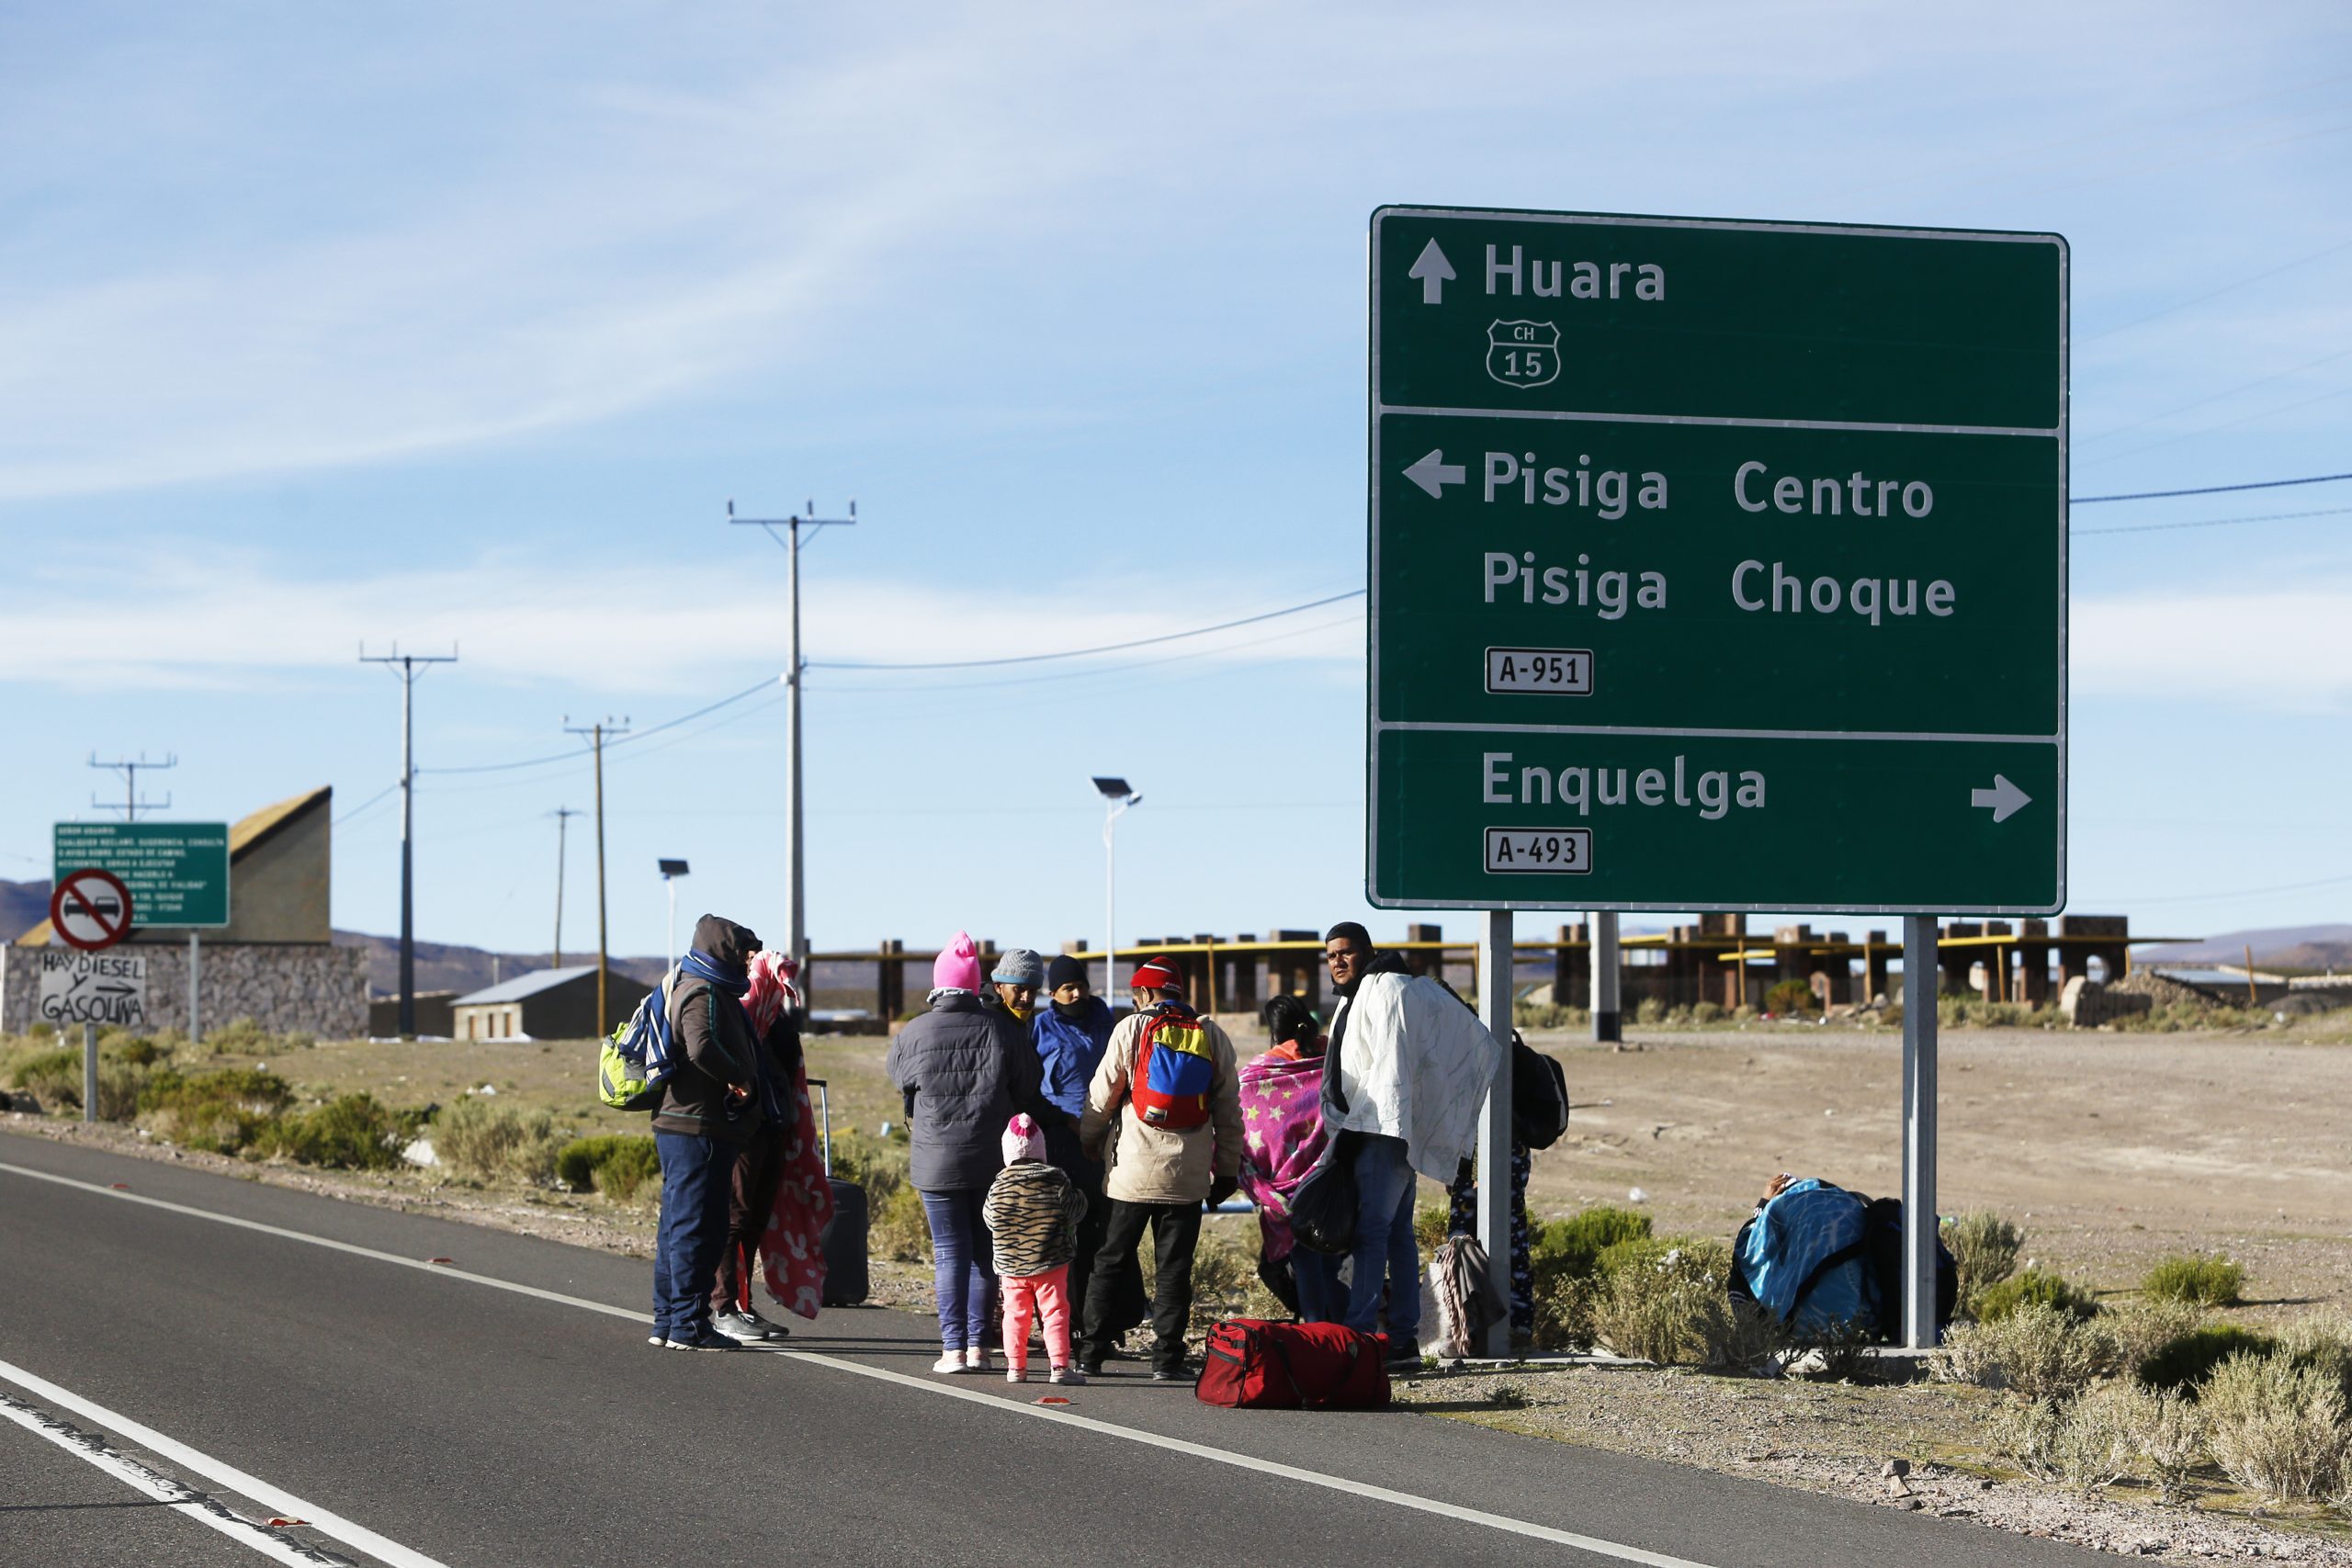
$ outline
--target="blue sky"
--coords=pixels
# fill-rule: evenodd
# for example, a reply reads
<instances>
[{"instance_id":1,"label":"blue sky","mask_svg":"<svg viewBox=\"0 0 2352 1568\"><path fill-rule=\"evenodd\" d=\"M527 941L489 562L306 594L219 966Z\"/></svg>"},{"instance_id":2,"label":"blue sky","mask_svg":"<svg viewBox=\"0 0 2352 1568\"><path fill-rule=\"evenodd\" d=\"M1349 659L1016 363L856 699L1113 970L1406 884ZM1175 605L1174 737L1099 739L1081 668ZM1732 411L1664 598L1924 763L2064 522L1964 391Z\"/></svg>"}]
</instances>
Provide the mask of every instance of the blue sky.
<instances>
[{"instance_id":1,"label":"blue sky","mask_svg":"<svg viewBox=\"0 0 2352 1568\"><path fill-rule=\"evenodd\" d=\"M566 752L562 724L611 714L643 729L774 676L784 665L784 554L722 515L859 503L861 527L825 535L806 556L810 658L832 663L1000 657L1149 637L1343 592L1363 581L1363 232L1373 207L1396 201L2058 230L2073 242L2075 492L2166 489L2352 470L2351 17L2332 5L1912 7L1826 3L1767 6L820 7L14 7L0 29L0 524L14 568L0 626L0 876L45 875L50 823L92 811L89 753L176 753L172 815L218 818L325 782L352 813L396 777L398 689L357 646L462 649L419 685L419 766L461 768ZM814 671L808 714L812 933L820 947L974 931L1048 949L1101 925L1098 772L1125 773L1148 798L1121 826L1122 935L1329 922L1362 906L1362 614L1356 604L1118 659L963 675ZM2352 828L2341 812L2352 649L2351 513L2078 537L2074 553L2073 906L2182 933L2338 919L2352 908ZM695 863L684 899L780 932L782 707L762 696L614 752L607 777L614 949L662 945L661 854ZM420 933L505 948L544 945L553 916L554 807L592 803L582 761L423 776L417 795ZM388 798L337 828L336 923L397 928L397 825ZM2352 507L2342 485L2082 509L2078 531ZM593 939L592 859L574 832L567 946Z\"/></svg>"}]
</instances>

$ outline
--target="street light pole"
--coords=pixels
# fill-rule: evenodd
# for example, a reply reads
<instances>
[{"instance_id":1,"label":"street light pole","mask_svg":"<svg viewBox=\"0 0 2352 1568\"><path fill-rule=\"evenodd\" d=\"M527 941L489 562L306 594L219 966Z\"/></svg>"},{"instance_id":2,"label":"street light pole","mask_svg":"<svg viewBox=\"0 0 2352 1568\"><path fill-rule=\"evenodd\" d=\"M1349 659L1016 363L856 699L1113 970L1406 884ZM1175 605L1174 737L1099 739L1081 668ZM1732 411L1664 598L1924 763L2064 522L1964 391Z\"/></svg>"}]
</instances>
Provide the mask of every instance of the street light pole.
<instances>
[{"instance_id":1,"label":"street light pole","mask_svg":"<svg viewBox=\"0 0 2352 1568\"><path fill-rule=\"evenodd\" d=\"M1106 902L1103 996L1106 1005L1115 1010L1115 821L1130 807L1140 803L1141 795L1132 791L1125 778L1096 776L1091 781L1107 806L1103 835L1106 853Z\"/></svg>"},{"instance_id":2,"label":"street light pole","mask_svg":"<svg viewBox=\"0 0 2352 1568\"><path fill-rule=\"evenodd\" d=\"M403 1040L415 1038L414 952L413 886L413 786L415 774L413 759L413 694L420 665L457 662L456 649L448 656L400 655L396 643L387 656L368 656L362 644L359 660L398 667L395 672L402 682L402 734L401 789L401 861L399 1033Z\"/></svg>"},{"instance_id":3,"label":"street light pole","mask_svg":"<svg viewBox=\"0 0 2352 1568\"><path fill-rule=\"evenodd\" d=\"M806 666L802 653L799 579L801 533L804 526L813 533L828 526L854 526L857 521L855 502L851 501L847 518L821 519L815 517L813 501L806 502L805 513L782 519L738 518L731 499L726 506L730 525L760 526L786 549L788 556L789 660L785 678L787 690L787 739L786 770L787 819L786 840L787 898L786 952L805 969L808 949L805 898L805 844L803 798L802 698ZM786 529L783 536L776 536L777 527Z\"/></svg>"},{"instance_id":4,"label":"street light pole","mask_svg":"<svg viewBox=\"0 0 2352 1568\"><path fill-rule=\"evenodd\" d=\"M663 858L657 862L668 896L668 932L665 968L675 964L679 956L675 937L676 879L689 874L689 864L685 860Z\"/></svg>"}]
</instances>

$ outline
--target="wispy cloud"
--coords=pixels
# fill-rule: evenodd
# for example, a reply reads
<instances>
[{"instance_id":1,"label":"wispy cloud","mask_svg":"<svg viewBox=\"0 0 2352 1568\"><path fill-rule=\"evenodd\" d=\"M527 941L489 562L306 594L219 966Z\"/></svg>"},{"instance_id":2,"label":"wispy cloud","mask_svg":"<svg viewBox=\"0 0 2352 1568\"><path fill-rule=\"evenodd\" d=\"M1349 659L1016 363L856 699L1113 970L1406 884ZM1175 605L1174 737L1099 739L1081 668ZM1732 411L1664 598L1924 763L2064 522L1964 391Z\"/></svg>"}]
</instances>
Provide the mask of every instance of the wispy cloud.
<instances>
[{"instance_id":1,"label":"wispy cloud","mask_svg":"<svg viewBox=\"0 0 2352 1568\"><path fill-rule=\"evenodd\" d=\"M2256 709L2296 712L2340 711L2352 702L2352 579L2337 578L2269 591L2210 593L2174 592L2075 601L2072 624L2071 680L2075 695L2213 699Z\"/></svg>"},{"instance_id":2,"label":"wispy cloud","mask_svg":"<svg viewBox=\"0 0 2352 1568\"><path fill-rule=\"evenodd\" d=\"M254 552L147 553L135 563L55 550L18 577L22 608L0 621L0 681L92 690L262 687L308 682L321 671L345 670L364 638L379 652L390 629L418 653L459 646L470 678L495 682L559 682L618 694L693 692L714 681L736 685L788 661L788 631L780 575L727 582L696 565L556 566L513 552L430 570L338 578L288 574ZM1012 657L1130 642L1283 607L1261 591L1204 583L1124 595L1090 592L1065 602L987 590L836 578L805 597L804 637L810 660L894 663ZM1330 621L1329 615L1273 622L1137 651L1135 660L1183 654L1240 663L1361 659L1362 631L1333 626L1301 637L1287 634ZM1080 667L1074 662L995 671L999 676ZM859 673L846 683L888 683L890 677ZM949 677L924 671L900 683L933 682ZM141 606L135 617L110 613L126 603Z\"/></svg>"}]
</instances>

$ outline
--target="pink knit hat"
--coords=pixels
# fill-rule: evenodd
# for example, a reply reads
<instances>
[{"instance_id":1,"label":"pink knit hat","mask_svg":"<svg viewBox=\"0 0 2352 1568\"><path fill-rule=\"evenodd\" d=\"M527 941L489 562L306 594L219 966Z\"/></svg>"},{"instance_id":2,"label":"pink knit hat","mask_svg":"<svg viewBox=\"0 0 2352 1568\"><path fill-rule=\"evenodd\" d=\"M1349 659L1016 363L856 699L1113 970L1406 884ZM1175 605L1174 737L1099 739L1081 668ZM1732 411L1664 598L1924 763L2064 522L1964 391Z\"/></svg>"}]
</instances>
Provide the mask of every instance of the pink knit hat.
<instances>
[{"instance_id":1,"label":"pink knit hat","mask_svg":"<svg viewBox=\"0 0 2352 1568\"><path fill-rule=\"evenodd\" d=\"M1021 1160L1044 1161L1046 1151L1041 1131L1032 1117L1025 1113L1016 1113L1009 1122L1001 1138L1001 1146L1004 1161L1007 1166Z\"/></svg>"},{"instance_id":2,"label":"pink knit hat","mask_svg":"<svg viewBox=\"0 0 2352 1568\"><path fill-rule=\"evenodd\" d=\"M959 931L944 950L933 961L933 989L957 989L978 992L981 985L981 969L975 942L967 932Z\"/></svg>"}]
</instances>

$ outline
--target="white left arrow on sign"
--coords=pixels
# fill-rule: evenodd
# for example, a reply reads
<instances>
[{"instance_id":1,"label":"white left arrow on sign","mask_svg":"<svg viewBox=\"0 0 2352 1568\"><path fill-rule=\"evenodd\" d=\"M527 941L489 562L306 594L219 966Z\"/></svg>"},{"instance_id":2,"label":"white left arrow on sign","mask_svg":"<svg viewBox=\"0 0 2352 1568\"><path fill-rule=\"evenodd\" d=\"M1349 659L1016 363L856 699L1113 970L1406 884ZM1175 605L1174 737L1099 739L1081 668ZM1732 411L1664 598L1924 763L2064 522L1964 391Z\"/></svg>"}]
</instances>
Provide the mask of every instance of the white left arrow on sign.
<instances>
[{"instance_id":1,"label":"white left arrow on sign","mask_svg":"<svg viewBox=\"0 0 2352 1568\"><path fill-rule=\"evenodd\" d=\"M1438 243L1432 237L1426 245L1407 276L1422 283L1422 302L1426 305L1441 304L1442 283L1455 279L1456 274Z\"/></svg>"},{"instance_id":2,"label":"white left arrow on sign","mask_svg":"<svg viewBox=\"0 0 2352 1568\"><path fill-rule=\"evenodd\" d=\"M1442 448L1433 450L1402 471L1405 475L1432 498L1442 499L1443 485L1466 482L1466 467L1462 464L1444 463Z\"/></svg>"},{"instance_id":3,"label":"white left arrow on sign","mask_svg":"<svg viewBox=\"0 0 2352 1568\"><path fill-rule=\"evenodd\" d=\"M1971 788L1971 804L1973 808L1991 808L1993 823L2001 824L2030 802L2031 797L2003 775L1996 773L1993 788Z\"/></svg>"}]
</instances>

